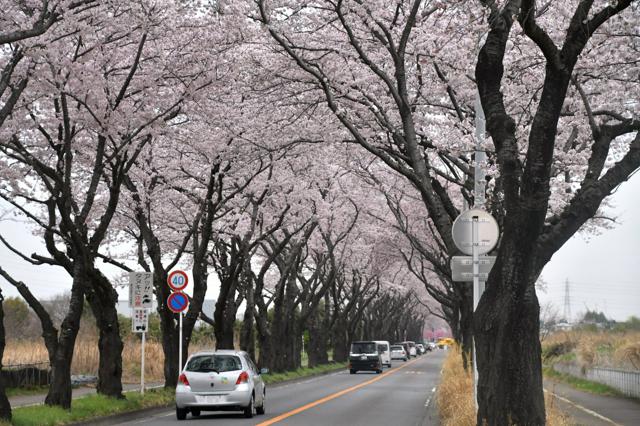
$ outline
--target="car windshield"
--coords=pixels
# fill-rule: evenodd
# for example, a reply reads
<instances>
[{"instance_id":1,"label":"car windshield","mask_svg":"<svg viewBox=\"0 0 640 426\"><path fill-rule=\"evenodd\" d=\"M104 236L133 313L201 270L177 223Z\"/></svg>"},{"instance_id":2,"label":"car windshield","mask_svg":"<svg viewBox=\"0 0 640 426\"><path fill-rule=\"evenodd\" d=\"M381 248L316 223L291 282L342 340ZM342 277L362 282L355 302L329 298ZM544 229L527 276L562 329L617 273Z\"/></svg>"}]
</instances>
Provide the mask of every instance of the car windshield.
<instances>
[{"instance_id":1,"label":"car windshield","mask_svg":"<svg viewBox=\"0 0 640 426\"><path fill-rule=\"evenodd\" d=\"M190 359L186 367L186 370L192 372L218 372L216 373L235 371L243 369L239 357L232 355L199 355Z\"/></svg>"},{"instance_id":2,"label":"car windshield","mask_svg":"<svg viewBox=\"0 0 640 426\"><path fill-rule=\"evenodd\" d=\"M372 342L360 342L358 343L352 343L351 348L351 353L358 354L372 353L376 353L376 344Z\"/></svg>"},{"instance_id":3,"label":"car windshield","mask_svg":"<svg viewBox=\"0 0 640 426\"><path fill-rule=\"evenodd\" d=\"M391 350L394 351L399 351L403 350L402 346L391 346Z\"/></svg>"}]
</instances>

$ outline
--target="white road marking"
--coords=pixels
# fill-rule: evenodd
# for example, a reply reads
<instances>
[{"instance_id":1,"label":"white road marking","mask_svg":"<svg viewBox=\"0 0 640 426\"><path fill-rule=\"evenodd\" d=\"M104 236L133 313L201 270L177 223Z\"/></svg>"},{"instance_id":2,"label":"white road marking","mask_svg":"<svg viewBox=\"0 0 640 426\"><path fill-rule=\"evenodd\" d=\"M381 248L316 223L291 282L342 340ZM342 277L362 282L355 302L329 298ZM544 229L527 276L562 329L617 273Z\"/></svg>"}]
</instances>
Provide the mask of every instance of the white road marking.
<instances>
[{"instance_id":1,"label":"white road marking","mask_svg":"<svg viewBox=\"0 0 640 426\"><path fill-rule=\"evenodd\" d=\"M610 419L594 411L580 405L570 400L545 389L544 391L568 404L569 404L599 419L610 423L616 426L623 426Z\"/></svg>"},{"instance_id":2,"label":"white road marking","mask_svg":"<svg viewBox=\"0 0 640 426\"><path fill-rule=\"evenodd\" d=\"M431 391L431 395L427 398L425 405L425 407L428 407L433 396L436 390L436 387L433 387Z\"/></svg>"}]
</instances>

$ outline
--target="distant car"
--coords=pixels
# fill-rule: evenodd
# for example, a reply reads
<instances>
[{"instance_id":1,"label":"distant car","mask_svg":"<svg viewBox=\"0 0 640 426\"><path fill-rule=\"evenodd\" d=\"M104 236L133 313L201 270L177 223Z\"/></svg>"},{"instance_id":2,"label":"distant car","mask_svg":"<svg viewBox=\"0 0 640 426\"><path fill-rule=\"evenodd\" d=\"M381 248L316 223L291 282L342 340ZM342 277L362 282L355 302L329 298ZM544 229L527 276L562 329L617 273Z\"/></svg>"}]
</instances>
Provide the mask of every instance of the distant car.
<instances>
[{"instance_id":1,"label":"distant car","mask_svg":"<svg viewBox=\"0 0 640 426\"><path fill-rule=\"evenodd\" d=\"M409 353L410 357L417 357L417 351L416 347L415 342L411 341L407 341L402 343L407 343L409 347Z\"/></svg>"},{"instance_id":2,"label":"distant car","mask_svg":"<svg viewBox=\"0 0 640 426\"><path fill-rule=\"evenodd\" d=\"M349 366L350 374L354 374L360 371L373 371L379 374L382 372L382 360L378 350L378 344L374 341L358 341L352 343L349 356Z\"/></svg>"},{"instance_id":3,"label":"distant car","mask_svg":"<svg viewBox=\"0 0 640 426\"><path fill-rule=\"evenodd\" d=\"M437 346L435 342L428 342L428 346L433 350L437 349Z\"/></svg>"},{"instance_id":4,"label":"distant car","mask_svg":"<svg viewBox=\"0 0 640 426\"><path fill-rule=\"evenodd\" d=\"M390 349L390 345L388 341L374 341L377 345L378 352L380 355L382 364L388 366L389 368L392 366L391 362Z\"/></svg>"},{"instance_id":5,"label":"distant car","mask_svg":"<svg viewBox=\"0 0 640 426\"><path fill-rule=\"evenodd\" d=\"M406 353L408 359L409 357L410 359L410 348L408 342L400 342L398 343L393 344L395 345L399 345L403 347Z\"/></svg>"},{"instance_id":6,"label":"distant car","mask_svg":"<svg viewBox=\"0 0 640 426\"><path fill-rule=\"evenodd\" d=\"M425 347L421 344L417 343L419 344L416 344L416 348L419 354L421 355L425 353L426 353L426 351Z\"/></svg>"},{"instance_id":7,"label":"distant car","mask_svg":"<svg viewBox=\"0 0 640 426\"><path fill-rule=\"evenodd\" d=\"M176 416L178 420L184 420L189 412L194 416L199 416L202 411L243 411L246 418L251 418L255 414L265 414L266 387L261 376L266 370L259 371L247 353L242 351L228 350L217 350L219 351L199 352L190 356L180 376L176 390Z\"/></svg>"},{"instance_id":8,"label":"distant car","mask_svg":"<svg viewBox=\"0 0 640 426\"><path fill-rule=\"evenodd\" d=\"M393 345L389 348L391 348L391 360L398 359L406 361L407 361L408 357L407 353L402 345Z\"/></svg>"}]
</instances>

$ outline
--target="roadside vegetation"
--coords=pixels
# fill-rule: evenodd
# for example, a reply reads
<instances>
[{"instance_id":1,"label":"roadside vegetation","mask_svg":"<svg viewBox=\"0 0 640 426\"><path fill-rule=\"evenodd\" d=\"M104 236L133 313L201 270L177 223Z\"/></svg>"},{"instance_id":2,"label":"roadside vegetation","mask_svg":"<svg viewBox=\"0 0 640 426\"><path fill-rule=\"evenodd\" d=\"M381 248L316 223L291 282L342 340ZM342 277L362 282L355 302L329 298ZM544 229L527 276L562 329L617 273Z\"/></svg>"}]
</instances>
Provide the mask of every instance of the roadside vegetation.
<instances>
[{"instance_id":1,"label":"roadside vegetation","mask_svg":"<svg viewBox=\"0 0 640 426\"><path fill-rule=\"evenodd\" d=\"M437 391L437 402L442 426L476 426L476 412L473 393L473 372L464 370L459 348L452 346L443 364L442 375ZM573 426L571 418L559 410L553 397L545 393L545 400L547 420L547 426Z\"/></svg>"},{"instance_id":2,"label":"roadside vegetation","mask_svg":"<svg viewBox=\"0 0 640 426\"><path fill-rule=\"evenodd\" d=\"M609 319L601 312L587 311L577 323L567 330L553 330L555 323L542 325L551 330L543 337L542 348L543 372L547 378L568 384L576 389L602 395L621 395L617 390L609 386L559 371L553 368L559 365L572 368L576 368L581 371L594 367L618 369L632 371L640 371L640 319L632 317L623 322L617 322Z\"/></svg>"},{"instance_id":3,"label":"roadside vegetation","mask_svg":"<svg viewBox=\"0 0 640 426\"><path fill-rule=\"evenodd\" d=\"M583 379L564 373L559 372L550 367L544 367L543 371L546 377L555 380L563 382L570 385L576 389L599 395L616 396L621 396L622 394L615 389L603 384Z\"/></svg>"},{"instance_id":4,"label":"roadside vegetation","mask_svg":"<svg viewBox=\"0 0 640 426\"><path fill-rule=\"evenodd\" d=\"M624 327L623 323L619 323L614 327L608 329L590 325L580 325L573 329L564 331L557 331L551 334L542 342L543 360L547 366L557 362L572 362L584 368L593 367L606 367L640 371L640 328L630 327ZM634 324L636 319L632 318L626 323Z\"/></svg>"},{"instance_id":5,"label":"roadside vegetation","mask_svg":"<svg viewBox=\"0 0 640 426\"><path fill-rule=\"evenodd\" d=\"M75 400L70 410L66 410L59 407L45 406L44 405L14 408L11 424L15 426L49 426L70 424L89 419L148 408L166 406L174 401L174 389L155 389L147 391L144 395L134 392L125 393L124 398L119 399L107 397L102 395L93 395L80 398Z\"/></svg>"}]
</instances>

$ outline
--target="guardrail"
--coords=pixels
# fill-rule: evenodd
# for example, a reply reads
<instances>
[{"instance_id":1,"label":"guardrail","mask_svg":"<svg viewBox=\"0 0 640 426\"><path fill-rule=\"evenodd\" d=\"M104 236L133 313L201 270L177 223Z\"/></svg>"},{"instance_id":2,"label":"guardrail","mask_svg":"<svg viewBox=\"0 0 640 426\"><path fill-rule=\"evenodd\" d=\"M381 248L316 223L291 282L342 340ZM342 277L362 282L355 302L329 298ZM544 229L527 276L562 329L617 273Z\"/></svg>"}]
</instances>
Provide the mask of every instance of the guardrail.
<instances>
[{"instance_id":1,"label":"guardrail","mask_svg":"<svg viewBox=\"0 0 640 426\"><path fill-rule=\"evenodd\" d=\"M12 364L3 366L2 371L2 375L6 388L15 388L33 386L44 386L50 384L50 375L49 362L40 362L38 363Z\"/></svg>"},{"instance_id":2,"label":"guardrail","mask_svg":"<svg viewBox=\"0 0 640 426\"><path fill-rule=\"evenodd\" d=\"M619 391L623 394L631 397L640 398L640 372L634 371L600 367L583 368L575 364L557 363L553 367L556 371L595 382L607 385Z\"/></svg>"}]
</instances>

